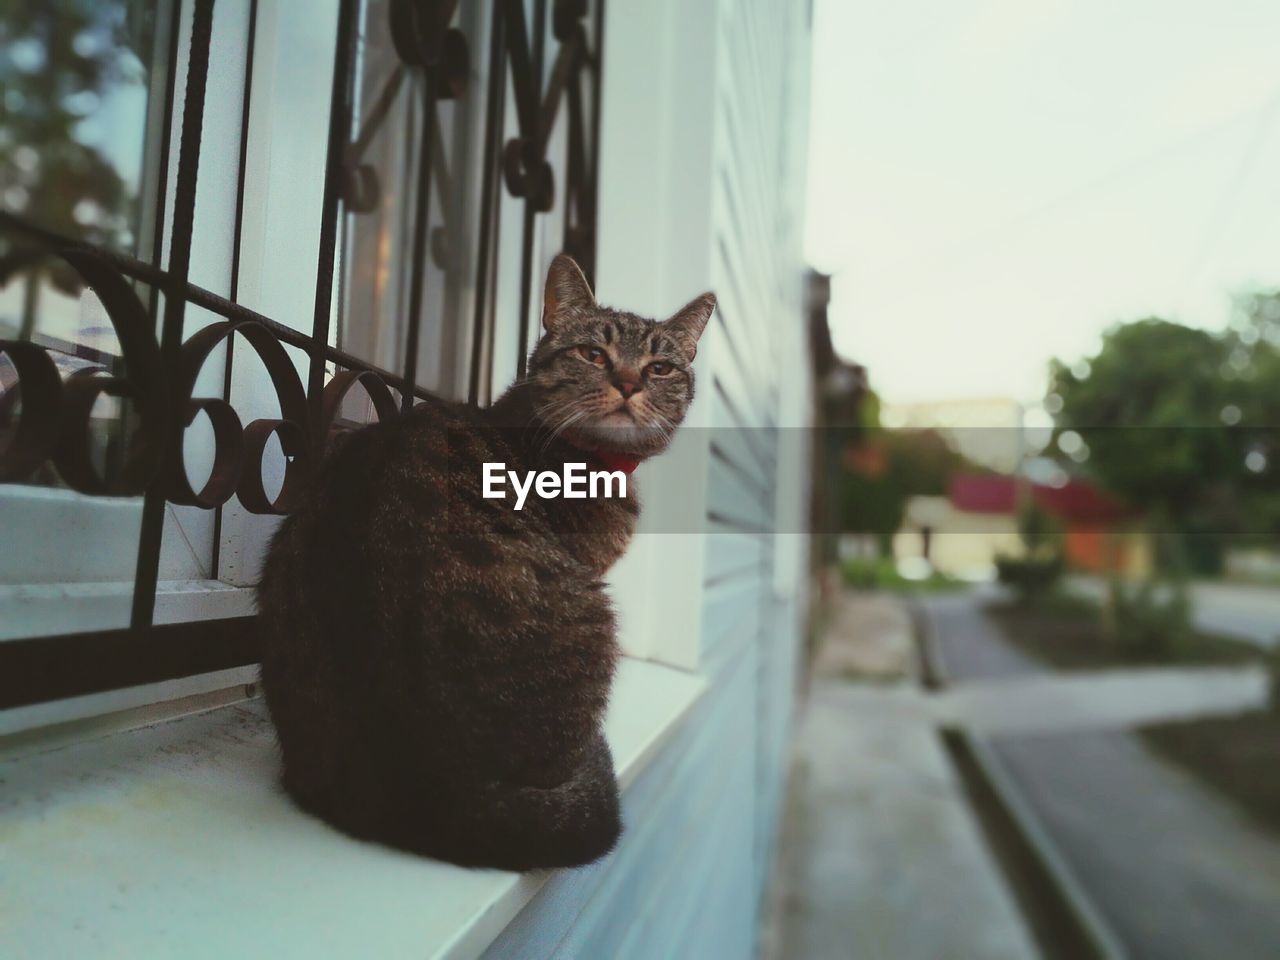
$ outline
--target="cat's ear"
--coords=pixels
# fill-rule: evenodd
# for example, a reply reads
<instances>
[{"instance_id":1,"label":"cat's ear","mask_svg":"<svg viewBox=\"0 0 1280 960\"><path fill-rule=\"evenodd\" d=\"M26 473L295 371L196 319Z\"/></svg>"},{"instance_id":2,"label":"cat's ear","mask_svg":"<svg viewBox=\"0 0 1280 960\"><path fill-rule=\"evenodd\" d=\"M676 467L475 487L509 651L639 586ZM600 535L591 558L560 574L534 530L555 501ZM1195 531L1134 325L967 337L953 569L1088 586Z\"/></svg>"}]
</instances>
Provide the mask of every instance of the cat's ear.
<instances>
[{"instance_id":1,"label":"cat's ear","mask_svg":"<svg viewBox=\"0 0 1280 960\"><path fill-rule=\"evenodd\" d=\"M664 329L679 341L689 352L691 360L696 354L697 344L716 306L716 298L713 293L707 292L697 297L679 311L663 324Z\"/></svg>"},{"instance_id":2,"label":"cat's ear","mask_svg":"<svg viewBox=\"0 0 1280 960\"><path fill-rule=\"evenodd\" d=\"M543 325L548 330L553 329L558 322L567 316L596 308L596 301L588 283L577 263L569 256L562 253L554 258L549 268L544 291Z\"/></svg>"}]
</instances>

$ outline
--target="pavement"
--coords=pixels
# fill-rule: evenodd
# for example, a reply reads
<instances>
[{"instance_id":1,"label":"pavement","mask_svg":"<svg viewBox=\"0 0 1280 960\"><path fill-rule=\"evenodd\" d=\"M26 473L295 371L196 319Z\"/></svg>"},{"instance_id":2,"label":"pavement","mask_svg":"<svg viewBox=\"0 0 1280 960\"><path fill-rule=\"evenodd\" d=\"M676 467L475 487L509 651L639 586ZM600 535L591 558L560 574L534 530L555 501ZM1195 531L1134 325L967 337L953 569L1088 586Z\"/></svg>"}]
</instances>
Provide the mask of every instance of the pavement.
<instances>
[{"instance_id":1,"label":"pavement","mask_svg":"<svg viewBox=\"0 0 1280 960\"><path fill-rule=\"evenodd\" d=\"M1280 647L1280 588L1272 587L1212 582L1194 582L1189 587L1193 610L1192 618L1195 626L1203 631L1227 635L1269 649ZM1085 595L1097 598L1105 597L1108 585L1098 578L1078 576L1070 579L1071 588Z\"/></svg>"},{"instance_id":2,"label":"pavement","mask_svg":"<svg viewBox=\"0 0 1280 960\"><path fill-rule=\"evenodd\" d=\"M1116 729L1033 729L1010 724L986 738L990 749L1056 845L1069 869L1131 956L1177 960L1220 956L1243 960L1280 957L1280 843L1212 790L1147 750L1141 739L1125 728L1142 717L1112 716ZM1062 679L1011 647L981 611L981 593L930 597L925 604L932 632L954 692L996 708L984 694L1002 685L1010 692L1057 687ZM1114 708L1116 671L1081 676L1078 704L1083 710ZM1145 686L1148 721L1168 708L1175 717L1191 706L1180 680L1172 685ZM1201 671L1208 685L1223 680L1221 671ZM1217 690L1229 699L1245 689L1228 685ZM1206 705L1214 711L1231 707L1226 701Z\"/></svg>"},{"instance_id":3,"label":"pavement","mask_svg":"<svg viewBox=\"0 0 1280 960\"><path fill-rule=\"evenodd\" d=\"M1271 679L1267 668L1253 665L1232 667L1143 668L1066 674L1046 672L1010 680L975 680L948 688L930 701L937 723L989 735L1021 735L1134 727L1153 723L1220 715L1230 715L1263 708L1269 704Z\"/></svg>"},{"instance_id":4,"label":"pavement","mask_svg":"<svg viewBox=\"0 0 1280 960\"><path fill-rule=\"evenodd\" d=\"M900 602L887 596L850 594L844 598L815 657L815 675L835 680L876 681L881 687L857 688L858 705L882 714L940 726L960 727L982 734L1032 734L1136 727L1150 723L1236 713L1264 708L1270 702L1270 672L1263 666L1121 668L1104 671L1055 672L1005 642L976 606L995 593L980 587L972 594L935 597L922 605L926 633L936 638L941 634L937 620L945 620L944 643L935 645L934 657L944 676L963 681L930 695L905 696L905 687L884 682L917 677L915 631Z\"/></svg>"},{"instance_id":5,"label":"pavement","mask_svg":"<svg viewBox=\"0 0 1280 960\"><path fill-rule=\"evenodd\" d=\"M925 598L922 609L927 635L949 685L932 693L922 687L912 624L901 601L881 594L842 594L815 658L811 693L797 729L788 802L761 942L762 960L1028 958L1041 955L937 735L940 726L960 726L980 736L1056 849L1072 878L1129 956L1176 960L1224 956L1243 959L1280 957L1280 843L1225 799L1151 752L1131 728L1151 722L1256 709L1268 700L1267 675L1259 668L1163 668L1057 673L1009 645L981 608L989 594L980 590Z\"/></svg>"},{"instance_id":6,"label":"pavement","mask_svg":"<svg viewBox=\"0 0 1280 960\"><path fill-rule=\"evenodd\" d=\"M900 603L886 597L841 597L815 662L812 689L796 738L789 802L781 835L769 915L762 936L761 957L815 960L856 957L874 960L1022 960L1040 955L972 814L963 787L940 744L928 696L919 688L911 625Z\"/></svg>"}]
</instances>

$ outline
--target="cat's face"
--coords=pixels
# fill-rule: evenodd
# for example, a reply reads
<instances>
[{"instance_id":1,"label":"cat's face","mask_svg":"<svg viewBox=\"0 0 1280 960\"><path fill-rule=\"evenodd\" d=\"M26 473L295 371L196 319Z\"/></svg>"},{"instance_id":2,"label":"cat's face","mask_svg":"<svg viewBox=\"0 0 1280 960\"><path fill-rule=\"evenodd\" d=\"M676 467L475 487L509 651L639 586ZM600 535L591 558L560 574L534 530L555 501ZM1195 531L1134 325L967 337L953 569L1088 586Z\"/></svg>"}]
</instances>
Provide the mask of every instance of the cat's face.
<instances>
[{"instance_id":1,"label":"cat's face","mask_svg":"<svg viewBox=\"0 0 1280 960\"><path fill-rule=\"evenodd\" d=\"M677 426L683 419L694 394L693 362L698 341L716 304L713 294L703 294L668 320L659 322L599 306L573 259L561 254L553 262L547 278L543 320L545 331L530 360L526 380L537 390L536 417L554 434L585 450L606 450L645 458L667 447Z\"/></svg>"}]
</instances>

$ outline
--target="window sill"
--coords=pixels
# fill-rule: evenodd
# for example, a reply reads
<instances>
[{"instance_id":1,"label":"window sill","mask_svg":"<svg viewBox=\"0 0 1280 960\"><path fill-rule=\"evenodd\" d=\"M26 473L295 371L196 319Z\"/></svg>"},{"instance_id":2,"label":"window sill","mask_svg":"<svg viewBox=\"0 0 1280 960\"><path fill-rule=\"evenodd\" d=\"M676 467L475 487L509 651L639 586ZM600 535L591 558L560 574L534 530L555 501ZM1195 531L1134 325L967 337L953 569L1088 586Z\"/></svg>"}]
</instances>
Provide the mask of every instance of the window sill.
<instances>
[{"instance_id":1,"label":"window sill","mask_svg":"<svg viewBox=\"0 0 1280 960\"><path fill-rule=\"evenodd\" d=\"M107 947L122 955L242 956L246 955L472 957L482 952L552 875L465 870L346 838L295 809L278 787L275 738L260 700L248 700L171 721L28 755L7 764L3 777L6 810L0 818L0 844L9 876L9 899L0 913L6 943L20 955L92 955ZM621 665L605 725L624 791L678 726L706 687L702 677L628 658Z\"/></svg>"},{"instance_id":2,"label":"window sill","mask_svg":"<svg viewBox=\"0 0 1280 960\"><path fill-rule=\"evenodd\" d=\"M95 582L39 584L0 584L0 641L79 632L83 630L123 628L128 625L134 587L132 580L126 582ZM200 619L220 619L254 614L254 588L232 586L217 580L199 579L195 580L160 580L157 585L154 622L158 624L177 623Z\"/></svg>"}]
</instances>

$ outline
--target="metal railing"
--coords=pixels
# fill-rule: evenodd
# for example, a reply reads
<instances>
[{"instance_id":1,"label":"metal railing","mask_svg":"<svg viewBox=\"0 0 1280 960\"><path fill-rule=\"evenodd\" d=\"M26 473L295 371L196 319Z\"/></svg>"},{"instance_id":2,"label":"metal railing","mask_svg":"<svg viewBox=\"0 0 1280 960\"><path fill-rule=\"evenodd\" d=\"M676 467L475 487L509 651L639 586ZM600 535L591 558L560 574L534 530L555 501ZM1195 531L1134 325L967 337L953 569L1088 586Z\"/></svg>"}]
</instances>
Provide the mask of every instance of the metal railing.
<instances>
[{"instance_id":1,"label":"metal railing","mask_svg":"<svg viewBox=\"0 0 1280 960\"><path fill-rule=\"evenodd\" d=\"M219 511L233 496L252 514L286 514L307 488L344 397L359 383L379 418L392 417L426 395L417 378L418 341L429 251L429 202L440 165L435 114L441 100L467 97L472 53L467 36L455 26L460 0L392 0L388 8L400 65L356 132L353 127L358 0L343 0L339 12L312 330L302 333L233 301L197 285L188 279L215 0L195 0L186 88L180 107L173 94L175 58L168 62L169 118L180 130L167 267L59 234L24 215L0 212L7 252L0 260L0 286L51 259L64 263L98 297L120 344L115 362L64 373L50 348L27 339L0 340L0 350L16 375L0 398L0 482L19 483L52 466L63 484L84 494L144 498L129 628L0 642L0 708L254 663L251 619L158 626L153 621L166 503ZM521 316L518 362L522 371L534 285L534 226L538 215L564 205L564 247L593 275L603 0L533 0L529 17L521 0L495 0L491 12L478 230L477 270L469 378L471 400L479 398L486 356L493 350L495 287L499 271L519 269ZM421 143L418 147L404 366L398 373L379 368L329 344L336 250L343 213L360 214L380 190L378 171L361 156L387 111L378 109L414 71L421 75ZM281 415L244 423L229 399L231 353L222 396L197 396L197 377L215 349L234 340L249 347L265 366ZM103 395L129 402L135 420L117 469L100 471L88 452L92 410ZM190 484L183 458L183 433L203 412L213 428L213 466L199 490ZM525 201L519 264L499 263L499 190ZM263 486L263 457L273 436L287 459L282 486L273 497ZM560 114L568 123L564 181L558 190L547 147ZM187 306L200 306L221 318L182 340ZM237 197L243 204L249 97L246 89ZM514 103L519 135L502 142L508 98ZM305 383L284 347L303 349L309 358ZM544 65L548 35L558 42L550 72ZM169 48L178 50L176 15ZM234 259L239 259L239 208ZM149 306L137 291L150 287Z\"/></svg>"}]
</instances>

